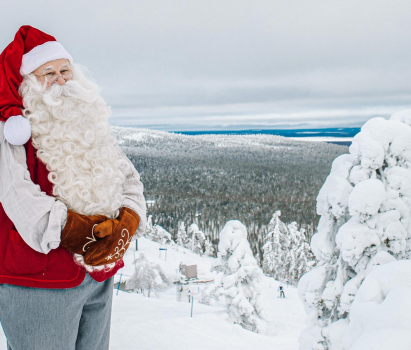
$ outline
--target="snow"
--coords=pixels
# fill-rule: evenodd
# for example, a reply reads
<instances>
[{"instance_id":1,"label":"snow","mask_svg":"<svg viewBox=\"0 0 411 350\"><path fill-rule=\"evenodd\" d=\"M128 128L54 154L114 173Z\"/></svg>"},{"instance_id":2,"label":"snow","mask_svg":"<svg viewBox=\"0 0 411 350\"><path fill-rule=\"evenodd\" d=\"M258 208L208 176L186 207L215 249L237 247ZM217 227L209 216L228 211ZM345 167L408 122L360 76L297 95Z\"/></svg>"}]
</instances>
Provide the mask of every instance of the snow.
<instances>
[{"instance_id":1,"label":"snow","mask_svg":"<svg viewBox=\"0 0 411 350\"><path fill-rule=\"evenodd\" d=\"M351 308L350 323L343 339L346 350L359 350L363 349L384 350L389 349L404 350L410 348L411 340L411 261L407 260L390 262L376 268L366 278L359 289Z\"/></svg>"},{"instance_id":2,"label":"snow","mask_svg":"<svg viewBox=\"0 0 411 350\"><path fill-rule=\"evenodd\" d=\"M405 110L397 112L391 115L391 120L394 120L402 122L408 125L411 125L411 109L407 109L409 110Z\"/></svg>"},{"instance_id":3,"label":"snow","mask_svg":"<svg viewBox=\"0 0 411 350\"><path fill-rule=\"evenodd\" d=\"M323 266L316 268L304 275L300 280L298 286L298 293L303 303L308 316L306 317L309 319L316 319L318 316L318 310L313 306L319 303L321 299L321 293L324 287L324 280L328 273L327 269Z\"/></svg>"},{"instance_id":4,"label":"snow","mask_svg":"<svg viewBox=\"0 0 411 350\"><path fill-rule=\"evenodd\" d=\"M372 137L365 133L361 132L355 136L351 145L349 149L351 154L357 158L361 163L364 168L377 169L381 167L383 163L384 159L384 150L383 146Z\"/></svg>"},{"instance_id":5,"label":"snow","mask_svg":"<svg viewBox=\"0 0 411 350\"><path fill-rule=\"evenodd\" d=\"M358 261L362 256L364 249L373 245L378 246L381 242L375 231L371 231L367 225L360 222L357 217L352 217L348 222L341 226L336 237L336 242L337 246L341 251L342 257L344 261L348 262L351 266L355 266Z\"/></svg>"},{"instance_id":6,"label":"snow","mask_svg":"<svg viewBox=\"0 0 411 350\"><path fill-rule=\"evenodd\" d=\"M317 198L317 214L322 215L329 210L336 217L340 217L344 215L348 206L348 197L352 190L352 186L347 180L342 177L330 174L327 178L325 183L321 189Z\"/></svg>"},{"instance_id":7,"label":"snow","mask_svg":"<svg viewBox=\"0 0 411 350\"><path fill-rule=\"evenodd\" d=\"M350 215L368 216L375 215L379 210L381 205L385 199L385 189L384 185L380 180L376 179L369 179L361 182L356 185L350 194L348 201L349 203L349 209Z\"/></svg>"}]
</instances>

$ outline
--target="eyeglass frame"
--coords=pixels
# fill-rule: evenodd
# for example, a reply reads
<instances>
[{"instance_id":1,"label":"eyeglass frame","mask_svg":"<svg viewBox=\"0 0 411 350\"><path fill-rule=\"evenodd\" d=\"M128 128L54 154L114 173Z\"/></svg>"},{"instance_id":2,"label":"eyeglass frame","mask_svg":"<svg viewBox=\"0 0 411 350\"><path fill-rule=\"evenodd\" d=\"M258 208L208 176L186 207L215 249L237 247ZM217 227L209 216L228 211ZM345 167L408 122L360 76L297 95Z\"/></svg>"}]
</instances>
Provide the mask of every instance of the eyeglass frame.
<instances>
[{"instance_id":1,"label":"eyeglass frame","mask_svg":"<svg viewBox=\"0 0 411 350\"><path fill-rule=\"evenodd\" d=\"M41 75L37 75L33 74L37 77L44 77L47 82L53 84L57 81L59 77L62 77L66 82L72 78L73 77L73 73L71 71L70 73L57 75L52 75L56 77L55 78L53 81L49 81L46 76L50 73L48 73ZM69 76L67 79L64 77Z\"/></svg>"}]
</instances>

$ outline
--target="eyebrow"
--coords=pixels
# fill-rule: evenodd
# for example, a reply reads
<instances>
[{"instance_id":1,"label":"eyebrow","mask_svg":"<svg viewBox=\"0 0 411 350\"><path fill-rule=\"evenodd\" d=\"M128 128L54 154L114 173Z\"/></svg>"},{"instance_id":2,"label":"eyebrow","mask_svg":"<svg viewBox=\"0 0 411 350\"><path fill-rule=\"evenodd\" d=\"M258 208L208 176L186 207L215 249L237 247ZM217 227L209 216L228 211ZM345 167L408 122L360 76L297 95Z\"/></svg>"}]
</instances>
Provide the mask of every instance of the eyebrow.
<instances>
[{"instance_id":1,"label":"eyebrow","mask_svg":"<svg viewBox=\"0 0 411 350\"><path fill-rule=\"evenodd\" d=\"M48 66L50 67L45 67L47 68L43 69L43 73L44 73L49 70L54 70L56 69L52 66ZM60 70L64 68L68 68L70 66L67 64L65 64L61 66L60 69Z\"/></svg>"},{"instance_id":2,"label":"eyebrow","mask_svg":"<svg viewBox=\"0 0 411 350\"><path fill-rule=\"evenodd\" d=\"M47 71L47 70L51 70L55 68L52 66L48 66L50 67L45 67L47 68L43 69L43 73Z\"/></svg>"}]
</instances>

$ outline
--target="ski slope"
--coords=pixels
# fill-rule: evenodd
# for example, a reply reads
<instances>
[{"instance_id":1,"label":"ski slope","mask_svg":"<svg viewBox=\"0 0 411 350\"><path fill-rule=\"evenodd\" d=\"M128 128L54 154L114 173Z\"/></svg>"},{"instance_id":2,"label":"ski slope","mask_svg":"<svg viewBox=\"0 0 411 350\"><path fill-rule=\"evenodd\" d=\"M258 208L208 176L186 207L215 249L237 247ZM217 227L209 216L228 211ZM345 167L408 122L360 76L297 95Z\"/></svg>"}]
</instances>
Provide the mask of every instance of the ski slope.
<instances>
[{"instance_id":1,"label":"ski slope","mask_svg":"<svg viewBox=\"0 0 411 350\"><path fill-rule=\"evenodd\" d=\"M127 349L181 349L222 349L227 350L255 348L260 349L269 349L294 350L298 349L298 335L305 326L305 312L294 287L285 287L286 299L278 299L278 282L266 276L262 281L264 302L266 306L265 317L269 322L267 335L261 335L245 330L239 326L232 324L226 319L224 309L205 305L198 303L196 299L198 295L194 297L193 318L189 317L191 305L187 302L176 302L175 287L162 294L158 298L154 296L149 298L139 294L120 292L114 295L112 323L111 345L110 349L114 350ZM122 269L122 279L131 275L134 268L132 264L133 260L140 252L144 253L149 260L159 263L168 274L175 274L181 262L188 265L197 263L199 278L213 278L210 268L215 259L210 257L201 257L180 246L168 247L166 262L164 253L159 257L159 244L141 237L139 241L139 251L135 252L133 244L125 256L126 267ZM115 279L119 281L119 274Z\"/></svg>"},{"instance_id":2,"label":"ski slope","mask_svg":"<svg viewBox=\"0 0 411 350\"><path fill-rule=\"evenodd\" d=\"M268 277L264 277L262 284L262 293L266 307L264 316L269 321L267 335L261 335L245 330L241 327L231 323L227 318L223 308L198 303L198 293L194 295L193 318L190 317L191 305L187 302L176 302L175 286L156 297L153 292L150 298L139 294L114 290L110 350L155 350L160 349L175 350L195 349L200 350L213 349L232 350L257 348L261 350L265 349L294 350L298 349L298 335L305 326L305 313L295 287L285 287L286 300L278 298L278 282ZM139 253L144 253L148 260L158 262L169 275L175 275L180 263L187 264L197 264L199 277L209 278L213 276L209 269L215 258L207 257L201 257L184 248L178 246L168 247L166 262L164 251L159 258L159 244L142 237L138 242L139 250L135 251L134 241L125 255L126 266L114 277L117 282L121 277L123 281L132 275L134 268L132 263ZM6 338L1 333L0 350L6 350ZM195 287L194 293L199 292Z\"/></svg>"}]
</instances>

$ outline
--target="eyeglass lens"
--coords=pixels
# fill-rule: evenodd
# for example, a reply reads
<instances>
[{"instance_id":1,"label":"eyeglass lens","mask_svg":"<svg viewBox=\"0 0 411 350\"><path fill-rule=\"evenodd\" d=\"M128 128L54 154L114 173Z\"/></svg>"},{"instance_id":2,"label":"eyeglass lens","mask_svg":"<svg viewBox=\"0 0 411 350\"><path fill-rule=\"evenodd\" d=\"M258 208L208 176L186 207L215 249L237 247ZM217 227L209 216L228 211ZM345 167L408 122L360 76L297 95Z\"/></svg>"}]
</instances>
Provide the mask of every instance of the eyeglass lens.
<instances>
[{"instance_id":1,"label":"eyeglass lens","mask_svg":"<svg viewBox=\"0 0 411 350\"><path fill-rule=\"evenodd\" d=\"M72 75L72 73L66 73L68 74L58 75L54 75L50 77L51 76L46 76L46 78L48 82L52 82L53 83L57 81L57 79L61 76L64 80L68 81L67 80L71 79Z\"/></svg>"}]
</instances>

